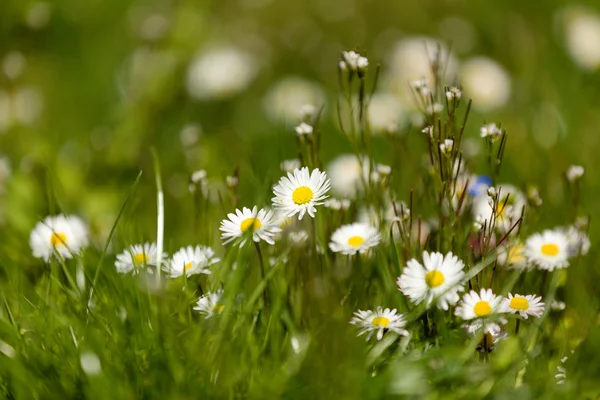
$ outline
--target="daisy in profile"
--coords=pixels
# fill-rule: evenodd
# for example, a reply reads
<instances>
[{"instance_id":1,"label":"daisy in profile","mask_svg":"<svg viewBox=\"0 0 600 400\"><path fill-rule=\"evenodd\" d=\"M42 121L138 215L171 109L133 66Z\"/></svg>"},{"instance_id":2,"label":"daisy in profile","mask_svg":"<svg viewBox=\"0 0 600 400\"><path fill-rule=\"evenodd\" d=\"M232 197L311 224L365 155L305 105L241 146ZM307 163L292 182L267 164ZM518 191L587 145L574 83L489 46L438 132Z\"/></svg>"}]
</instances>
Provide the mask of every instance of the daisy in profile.
<instances>
[{"instance_id":1,"label":"daisy in profile","mask_svg":"<svg viewBox=\"0 0 600 400\"><path fill-rule=\"evenodd\" d=\"M149 266L156 266L158 261L158 253L156 243L148 243L132 245L117 256L115 263L115 267L118 272L123 274L130 273L136 274L140 272L140 269ZM166 253L162 256L166 259Z\"/></svg>"},{"instance_id":2,"label":"daisy in profile","mask_svg":"<svg viewBox=\"0 0 600 400\"><path fill-rule=\"evenodd\" d=\"M508 311L512 313L519 313L523 318L528 319L529 315L536 317L540 317L543 313L545 304L541 302L542 298L540 296L532 295L527 295L525 296L517 294L513 295L509 293L508 296Z\"/></svg>"},{"instance_id":3,"label":"daisy in profile","mask_svg":"<svg viewBox=\"0 0 600 400\"><path fill-rule=\"evenodd\" d=\"M463 262L450 252L445 255L437 252L431 253L423 252L423 264L419 263L416 259L409 260L406 267L403 271L402 275L398 278L397 283L402 293L410 298L413 303L418 304L424 301L428 309L433 302L437 302L437 307L444 310L448 310L449 306L457 303L459 299L458 292L463 291L463 287L465 274L463 270L464 266Z\"/></svg>"},{"instance_id":4,"label":"daisy in profile","mask_svg":"<svg viewBox=\"0 0 600 400\"><path fill-rule=\"evenodd\" d=\"M283 214L289 217L297 214L300 221L307 212L313 219L316 212L315 206L323 204L326 194L330 187L330 182L325 172L315 169L309 175L309 170L306 166L301 169L295 169L292 173L288 173L287 177L282 177L279 182L273 189L275 196L272 200L275 208L283 212Z\"/></svg>"},{"instance_id":5,"label":"daisy in profile","mask_svg":"<svg viewBox=\"0 0 600 400\"><path fill-rule=\"evenodd\" d=\"M375 311L370 310L364 311L360 310L354 313L355 315L349 323L361 328L357 336L368 333L366 340L368 341L373 335L377 331L377 339L381 340L385 332L392 331L403 336L407 336L410 334L404 328L406 321L404 314L396 313L396 309L391 310L388 308L382 309L382 307L378 307Z\"/></svg>"},{"instance_id":6,"label":"daisy in profile","mask_svg":"<svg viewBox=\"0 0 600 400\"><path fill-rule=\"evenodd\" d=\"M360 251L361 254L366 252L371 248L379 244L381 240L381 236L376 228L366 223L357 222L352 224L344 225L339 228L332 234L329 246L333 252L339 252L346 255L353 255Z\"/></svg>"},{"instance_id":7,"label":"daisy in profile","mask_svg":"<svg viewBox=\"0 0 600 400\"><path fill-rule=\"evenodd\" d=\"M493 314L504 313L508 312L508 303L506 299L500 296L494 295L491 289L481 289L479 295L476 291L472 290L469 293L465 294L455 310L455 315L459 316L465 320L469 320L481 317L486 317Z\"/></svg>"},{"instance_id":8,"label":"daisy in profile","mask_svg":"<svg viewBox=\"0 0 600 400\"><path fill-rule=\"evenodd\" d=\"M170 274L171 277L175 278L186 274L188 277L195 274L210 274L211 272L209 266L220 261L220 259L215 256L214 252L210 247L204 246L187 246L177 251L173 256L169 264L164 266L163 269Z\"/></svg>"},{"instance_id":9,"label":"daisy in profile","mask_svg":"<svg viewBox=\"0 0 600 400\"><path fill-rule=\"evenodd\" d=\"M228 213L228 219L223 219L219 228L222 233L221 237L224 245L229 243L234 240L239 238L239 246L244 245L246 240L243 236L248 232L252 232L252 240L255 242L262 240L272 245L274 244L274 236L281 231L275 217L273 211L262 209L258 210L257 205L251 210L245 207L242 210L236 209L235 213Z\"/></svg>"},{"instance_id":10,"label":"daisy in profile","mask_svg":"<svg viewBox=\"0 0 600 400\"><path fill-rule=\"evenodd\" d=\"M569 256L569 244L566 236L561 230L545 230L544 232L534 234L527 239L525 245L524 253L529 262L543 270L553 271L556 268L565 268L569 266L568 258Z\"/></svg>"},{"instance_id":11,"label":"daisy in profile","mask_svg":"<svg viewBox=\"0 0 600 400\"><path fill-rule=\"evenodd\" d=\"M192 308L205 316L205 319L209 319L216 314L220 314L223 310L225 306L219 303L223 293L222 289L215 292L209 292L198 299L196 306Z\"/></svg>"},{"instance_id":12,"label":"daisy in profile","mask_svg":"<svg viewBox=\"0 0 600 400\"><path fill-rule=\"evenodd\" d=\"M52 255L56 254L63 258L71 258L83 248L88 245L87 228L84 222L78 216L64 215L59 215L55 216L48 216L44 220L37 223L30 234L30 244L34 257L38 258L42 258L47 262Z\"/></svg>"}]
</instances>

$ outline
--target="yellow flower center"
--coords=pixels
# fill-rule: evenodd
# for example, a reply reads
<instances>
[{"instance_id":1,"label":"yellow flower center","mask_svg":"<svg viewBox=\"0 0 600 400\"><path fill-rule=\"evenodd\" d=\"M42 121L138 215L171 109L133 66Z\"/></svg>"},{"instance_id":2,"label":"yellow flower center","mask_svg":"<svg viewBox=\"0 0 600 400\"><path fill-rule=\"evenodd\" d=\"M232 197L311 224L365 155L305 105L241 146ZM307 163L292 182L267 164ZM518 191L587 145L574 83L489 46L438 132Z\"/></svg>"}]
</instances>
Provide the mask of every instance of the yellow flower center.
<instances>
[{"instance_id":1,"label":"yellow flower center","mask_svg":"<svg viewBox=\"0 0 600 400\"><path fill-rule=\"evenodd\" d=\"M262 225L259 219L258 218L250 217L252 218L247 218L243 220L240 226L241 232L246 232L249 228L253 231L259 229Z\"/></svg>"},{"instance_id":2,"label":"yellow flower center","mask_svg":"<svg viewBox=\"0 0 600 400\"><path fill-rule=\"evenodd\" d=\"M508 250L508 264L518 264L522 263L525 259L523 253L524 245L522 244L517 244Z\"/></svg>"},{"instance_id":3,"label":"yellow flower center","mask_svg":"<svg viewBox=\"0 0 600 400\"><path fill-rule=\"evenodd\" d=\"M138 253L136 254L135 255L133 259L134 263L139 265L148 263L148 259L145 253Z\"/></svg>"},{"instance_id":4,"label":"yellow flower center","mask_svg":"<svg viewBox=\"0 0 600 400\"><path fill-rule=\"evenodd\" d=\"M474 309L474 313L479 317L485 316L491 314L492 310L491 306L490 305L487 301L480 301L475 304Z\"/></svg>"},{"instance_id":5,"label":"yellow flower center","mask_svg":"<svg viewBox=\"0 0 600 400\"><path fill-rule=\"evenodd\" d=\"M559 247L555 244L552 243L542 244L541 250L542 254L549 256L556 256L559 252Z\"/></svg>"},{"instance_id":6,"label":"yellow flower center","mask_svg":"<svg viewBox=\"0 0 600 400\"><path fill-rule=\"evenodd\" d=\"M390 322L390 320L389 319L385 317L379 316L380 317L375 317L372 321L372 325L375 326L386 327Z\"/></svg>"},{"instance_id":7,"label":"yellow flower center","mask_svg":"<svg viewBox=\"0 0 600 400\"><path fill-rule=\"evenodd\" d=\"M193 263L192 262L188 262L190 263L185 264L184 269L186 271L192 268L193 267Z\"/></svg>"},{"instance_id":8,"label":"yellow flower center","mask_svg":"<svg viewBox=\"0 0 600 400\"><path fill-rule=\"evenodd\" d=\"M222 312L225 306L226 305L222 305L216 304L213 307L212 312L214 313L218 312Z\"/></svg>"},{"instance_id":9,"label":"yellow flower center","mask_svg":"<svg viewBox=\"0 0 600 400\"><path fill-rule=\"evenodd\" d=\"M427 284L429 288L434 288L439 286L444 283L445 279L444 275L440 271L434 270L427 273L425 278L426 284Z\"/></svg>"},{"instance_id":10,"label":"yellow flower center","mask_svg":"<svg viewBox=\"0 0 600 400\"><path fill-rule=\"evenodd\" d=\"M360 236L352 236L347 241L350 246L354 247L358 247L362 244L364 243L364 238Z\"/></svg>"},{"instance_id":11,"label":"yellow flower center","mask_svg":"<svg viewBox=\"0 0 600 400\"><path fill-rule=\"evenodd\" d=\"M292 195L292 199L296 205L302 205L307 203L312 200L313 196L313 192L309 187L305 186L300 186L293 191Z\"/></svg>"},{"instance_id":12,"label":"yellow flower center","mask_svg":"<svg viewBox=\"0 0 600 400\"><path fill-rule=\"evenodd\" d=\"M510 302L510 306L512 309L521 310L527 310L529 307L529 303L527 299L522 297L513 297Z\"/></svg>"},{"instance_id":13,"label":"yellow flower center","mask_svg":"<svg viewBox=\"0 0 600 400\"><path fill-rule=\"evenodd\" d=\"M53 233L50 239L51 245L55 247L58 246L62 245L66 245L67 240L66 236L62 233Z\"/></svg>"}]
</instances>

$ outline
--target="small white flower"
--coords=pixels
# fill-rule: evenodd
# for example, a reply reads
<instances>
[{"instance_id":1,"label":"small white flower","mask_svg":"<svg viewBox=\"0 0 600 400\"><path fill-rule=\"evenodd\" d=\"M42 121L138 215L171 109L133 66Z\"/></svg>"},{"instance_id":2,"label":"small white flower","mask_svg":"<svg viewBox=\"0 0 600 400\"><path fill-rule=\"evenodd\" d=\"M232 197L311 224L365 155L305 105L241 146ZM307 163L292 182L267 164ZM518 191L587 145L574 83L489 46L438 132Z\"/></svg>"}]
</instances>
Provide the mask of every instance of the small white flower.
<instances>
[{"instance_id":1,"label":"small white flower","mask_svg":"<svg viewBox=\"0 0 600 400\"><path fill-rule=\"evenodd\" d=\"M377 164L376 167L377 172L381 175L386 176L391 174L392 170L391 166L382 164Z\"/></svg>"},{"instance_id":2,"label":"small white flower","mask_svg":"<svg viewBox=\"0 0 600 400\"><path fill-rule=\"evenodd\" d=\"M301 169L296 169L286 177L282 177L279 182L273 189L275 195L272 199L274 207L289 217L297 214L300 221L307 212L314 219L317 205L322 205L330 186L330 182L325 172L315 169L309 174L308 166Z\"/></svg>"},{"instance_id":3,"label":"small white flower","mask_svg":"<svg viewBox=\"0 0 600 400\"><path fill-rule=\"evenodd\" d=\"M296 232L291 232L287 235L291 243L296 246L301 246L308 241L309 237L309 235L305 230L301 230Z\"/></svg>"},{"instance_id":4,"label":"small white flower","mask_svg":"<svg viewBox=\"0 0 600 400\"><path fill-rule=\"evenodd\" d=\"M600 66L600 49L596 45L600 40L600 15L592 9L576 6L570 6L564 13L564 26L565 44L568 52L575 63L581 68L590 71L596 71Z\"/></svg>"},{"instance_id":5,"label":"small white flower","mask_svg":"<svg viewBox=\"0 0 600 400\"><path fill-rule=\"evenodd\" d=\"M569 266L568 258L569 254L568 242L564 233L559 230L547 230L542 233L538 233L534 234L527 239L525 245L524 253L529 262L544 270L552 271L556 268L565 268Z\"/></svg>"},{"instance_id":6,"label":"small white flower","mask_svg":"<svg viewBox=\"0 0 600 400\"><path fill-rule=\"evenodd\" d=\"M569 182L574 182L579 180L583 176L585 171L583 166L576 165L572 165L567 169L566 174L566 176Z\"/></svg>"},{"instance_id":7,"label":"small white flower","mask_svg":"<svg viewBox=\"0 0 600 400\"><path fill-rule=\"evenodd\" d=\"M476 291L472 290L464 295L459 304L455 310L455 314L466 320L489 316L493 314L504 313L508 312L508 303L506 299L500 296L496 296L491 289L481 289L479 295Z\"/></svg>"},{"instance_id":8,"label":"small white flower","mask_svg":"<svg viewBox=\"0 0 600 400\"><path fill-rule=\"evenodd\" d=\"M370 174L369 160L366 156L362 158L362 166L359 159L353 154L342 154L329 163L326 168L327 173L331 180L331 187L333 194L340 197L353 198L363 190L363 183L368 181Z\"/></svg>"},{"instance_id":9,"label":"small white flower","mask_svg":"<svg viewBox=\"0 0 600 400\"><path fill-rule=\"evenodd\" d=\"M115 266L117 272L125 274L130 273L136 274L139 273L141 268L149 266L157 266L158 258L158 253L156 243L148 243L132 245L116 257ZM165 252L162 259L164 259L168 256Z\"/></svg>"},{"instance_id":10,"label":"small white flower","mask_svg":"<svg viewBox=\"0 0 600 400\"><path fill-rule=\"evenodd\" d=\"M456 87L450 87L446 92L446 96L448 100L458 100L461 98L462 94L461 90Z\"/></svg>"},{"instance_id":11,"label":"small white flower","mask_svg":"<svg viewBox=\"0 0 600 400\"><path fill-rule=\"evenodd\" d=\"M373 335L377 331L377 339L381 340L385 332L391 331L403 336L407 336L410 334L404 328L406 324L406 320L403 314L396 313L396 309L390 310L389 308L383 309L379 307L374 311L370 310L364 311L360 310L354 313L355 315L349 323L357 326L361 329L357 335L358 336L368 333L366 340L368 341Z\"/></svg>"},{"instance_id":12,"label":"small white flower","mask_svg":"<svg viewBox=\"0 0 600 400\"><path fill-rule=\"evenodd\" d=\"M229 243L234 240L240 238L239 245L243 246L247 240L243 237L247 231L252 232L252 240L255 242L262 240L272 245L274 244L274 235L281 231L275 220L273 211L262 209L258 210L257 205L251 210L245 206L242 210L236 209L235 213L229 213L228 218L221 221L220 229L222 232L221 239L224 245Z\"/></svg>"},{"instance_id":13,"label":"small white flower","mask_svg":"<svg viewBox=\"0 0 600 400\"><path fill-rule=\"evenodd\" d=\"M344 51L342 54L343 61L346 65L348 69L353 70L365 70L368 66L368 59L362 56L354 51L347 51L349 52ZM340 69L343 69L340 64Z\"/></svg>"},{"instance_id":14,"label":"small white flower","mask_svg":"<svg viewBox=\"0 0 600 400\"><path fill-rule=\"evenodd\" d=\"M463 325L469 335L474 336L483 333L483 336L481 341L476 348L477 351L484 352L490 352L494 350L495 346L498 341L506 339L508 335L506 331L502 328L501 324L505 325L508 321L502 318L497 322L499 323L494 322L475 320L468 324Z\"/></svg>"},{"instance_id":15,"label":"small white flower","mask_svg":"<svg viewBox=\"0 0 600 400\"><path fill-rule=\"evenodd\" d=\"M445 142L440 144L440 148L441 152L445 154L449 154L452 150L454 141L450 139L446 139L443 141Z\"/></svg>"},{"instance_id":16,"label":"small white flower","mask_svg":"<svg viewBox=\"0 0 600 400\"><path fill-rule=\"evenodd\" d=\"M234 188L238 186L239 181L238 177L234 176L226 176L226 183L229 188Z\"/></svg>"},{"instance_id":17,"label":"small white flower","mask_svg":"<svg viewBox=\"0 0 600 400\"><path fill-rule=\"evenodd\" d=\"M209 266L220 261L220 259L216 257L213 250L209 247L205 246L188 246L183 248L182 248L173 255L169 265L163 266L163 269L170 274L173 278L181 276L185 273L188 277L194 274L210 274L211 272Z\"/></svg>"},{"instance_id":18,"label":"small white flower","mask_svg":"<svg viewBox=\"0 0 600 400\"><path fill-rule=\"evenodd\" d=\"M48 216L42 221L37 223L31 232L29 241L34 257L38 258L42 258L47 262L55 253L64 258L71 258L83 248L88 245L88 232L85 224L78 216L64 215L58 215L56 216Z\"/></svg>"},{"instance_id":19,"label":"small white flower","mask_svg":"<svg viewBox=\"0 0 600 400\"><path fill-rule=\"evenodd\" d=\"M434 301L439 309L448 310L449 306L457 303L459 299L458 293L464 290L464 279L465 275L463 262L450 252L445 255L437 252L429 253L423 251L423 264L419 263L416 259L409 260L397 282L400 290L404 295L408 296L413 303L419 304L423 301L428 309Z\"/></svg>"},{"instance_id":20,"label":"small white flower","mask_svg":"<svg viewBox=\"0 0 600 400\"><path fill-rule=\"evenodd\" d=\"M429 104L427 107L427 113L430 115L436 114L441 112L444 108L444 106L440 103L434 102L436 103Z\"/></svg>"},{"instance_id":21,"label":"small white flower","mask_svg":"<svg viewBox=\"0 0 600 400\"><path fill-rule=\"evenodd\" d=\"M433 133L434 127L432 126L427 126L421 130L421 132L427 134L431 137L433 137Z\"/></svg>"},{"instance_id":22,"label":"small white flower","mask_svg":"<svg viewBox=\"0 0 600 400\"><path fill-rule=\"evenodd\" d=\"M341 201L335 198L329 198L325 200L323 205L326 209L327 208L334 210L341 210L342 206L342 205Z\"/></svg>"},{"instance_id":23,"label":"small white flower","mask_svg":"<svg viewBox=\"0 0 600 400\"><path fill-rule=\"evenodd\" d=\"M523 318L528 319L528 315L539 317L543 314L545 304L541 302L542 298L540 296L532 295L527 295L525 296L517 294L513 296L510 292L508 295L508 311L512 313L519 313Z\"/></svg>"},{"instance_id":24,"label":"small white flower","mask_svg":"<svg viewBox=\"0 0 600 400\"><path fill-rule=\"evenodd\" d=\"M564 302L560 301L554 300L550 306L553 311L561 311L565 309L566 308L566 304Z\"/></svg>"},{"instance_id":25,"label":"small white flower","mask_svg":"<svg viewBox=\"0 0 600 400\"><path fill-rule=\"evenodd\" d=\"M197 302L197 305L192 308L197 311L204 315L205 315L205 319L210 319L213 315L222 313L225 306L219 303L223 293L222 289L215 292L209 292L199 298Z\"/></svg>"},{"instance_id":26,"label":"small white flower","mask_svg":"<svg viewBox=\"0 0 600 400\"><path fill-rule=\"evenodd\" d=\"M195 184L202 183L206 182L207 174L205 170L199 170L197 171L196 171L191 174L191 182Z\"/></svg>"},{"instance_id":27,"label":"small white flower","mask_svg":"<svg viewBox=\"0 0 600 400\"><path fill-rule=\"evenodd\" d=\"M381 240L381 236L376 228L366 223L357 222L352 224L344 225L339 228L332 234L329 246L333 252L340 252L346 255L352 255L358 252L365 253L371 248L377 246Z\"/></svg>"},{"instance_id":28,"label":"small white flower","mask_svg":"<svg viewBox=\"0 0 600 400\"><path fill-rule=\"evenodd\" d=\"M313 127L310 125L304 122L303 122L294 128L298 136L311 135L313 132Z\"/></svg>"},{"instance_id":29,"label":"small white flower","mask_svg":"<svg viewBox=\"0 0 600 400\"><path fill-rule=\"evenodd\" d=\"M499 198L494 210L494 203L491 197L487 196L480 196L473 199L472 212L474 217L481 216L487 221L488 225L492 222L492 217L495 216L494 226L502 232L506 232L511 229L521 216L523 208L526 204L526 197L520 190L513 186L508 184L500 184L499 189L487 190L495 197L497 192L499 192Z\"/></svg>"},{"instance_id":30,"label":"small white flower","mask_svg":"<svg viewBox=\"0 0 600 400\"><path fill-rule=\"evenodd\" d=\"M489 123L491 124L483 125L480 129L480 134L481 138L485 138L489 137L494 141L498 139L502 136L502 130L495 124L497 123Z\"/></svg>"}]
</instances>

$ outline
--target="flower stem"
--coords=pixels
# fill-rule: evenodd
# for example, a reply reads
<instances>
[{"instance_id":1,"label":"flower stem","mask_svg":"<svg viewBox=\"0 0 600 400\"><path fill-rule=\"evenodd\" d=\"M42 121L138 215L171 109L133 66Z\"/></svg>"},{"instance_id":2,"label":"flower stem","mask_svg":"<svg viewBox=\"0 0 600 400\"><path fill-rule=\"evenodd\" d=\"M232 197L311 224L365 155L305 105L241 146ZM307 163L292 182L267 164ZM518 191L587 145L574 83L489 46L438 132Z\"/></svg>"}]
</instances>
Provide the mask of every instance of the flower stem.
<instances>
[{"instance_id":1,"label":"flower stem","mask_svg":"<svg viewBox=\"0 0 600 400\"><path fill-rule=\"evenodd\" d=\"M258 255L260 267L261 274L261 278L264 282L265 278L264 263L262 253L261 251L259 242L254 242L256 250ZM267 310L268 299L267 296L267 283L265 282L264 290L263 291L263 295L264 309Z\"/></svg>"}]
</instances>

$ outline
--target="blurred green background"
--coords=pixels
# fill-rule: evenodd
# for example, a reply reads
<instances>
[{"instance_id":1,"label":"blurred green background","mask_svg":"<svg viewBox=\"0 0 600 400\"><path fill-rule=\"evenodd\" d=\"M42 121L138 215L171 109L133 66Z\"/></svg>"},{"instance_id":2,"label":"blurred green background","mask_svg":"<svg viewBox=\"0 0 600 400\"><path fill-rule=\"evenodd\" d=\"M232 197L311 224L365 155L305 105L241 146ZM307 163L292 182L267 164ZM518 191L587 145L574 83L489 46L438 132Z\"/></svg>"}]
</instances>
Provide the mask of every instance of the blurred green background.
<instances>
[{"instance_id":1,"label":"blurred green background","mask_svg":"<svg viewBox=\"0 0 600 400\"><path fill-rule=\"evenodd\" d=\"M296 156L294 109L309 101L323 110L320 129L323 133L323 157L326 162L351 149L340 132L336 116L337 64L341 50L355 49L369 57L371 71L381 63L381 77L377 92L397 96L399 135L420 134L405 95L408 80L418 79L400 65L421 59L418 43L440 43L451 51L455 66L447 71L447 83L466 84L465 72L473 57L487 57L505 71L493 77L487 98L507 97L502 103L472 110L466 134L472 140L471 169L484 168L485 158L477 152L479 129L484 122L501 122L510 134L500 181L524 187L538 186L544 203L536 228L548 228L566 223L571 212L564 191L564 172L571 163L585 166L586 173L582 188L582 215L590 214L592 247L586 269L573 270L563 296L572 313L567 322L576 325L574 337L600 337L597 326L599 272L594 261L600 209L598 179L600 67L600 4L551 0L543 2L427 1L248 0L196 1L4 0L0 6L0 137L2 193L0 200L1 247L5 260L18 261L28 251L28 234L36 221L56 211L83 215L102 244L139 170L145 171L130 211L117 239L120 248L131 241L152 240L155 234L155 185L150 148L158 149L166 196L166 235L176 246L193 241L193 198L188 189L191 172L206 168L210 184L225 191L224 178L240 167L240 206L269 203L271 185L280 175L279 162ZM420 154L393 154L382 135L376 138L381 162L395 166L395 183L402 199L414 184L414 173L420 166ZM205 223L212 227L215 242L217 225L223 214ZM398 50L409 41L415 54ZM206 62L211 51L220 57ZM465 87L463 97L472 96Z\"/></svg>"}]
</instances>

